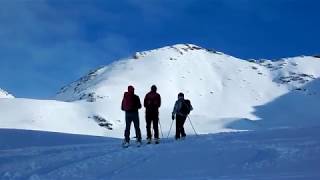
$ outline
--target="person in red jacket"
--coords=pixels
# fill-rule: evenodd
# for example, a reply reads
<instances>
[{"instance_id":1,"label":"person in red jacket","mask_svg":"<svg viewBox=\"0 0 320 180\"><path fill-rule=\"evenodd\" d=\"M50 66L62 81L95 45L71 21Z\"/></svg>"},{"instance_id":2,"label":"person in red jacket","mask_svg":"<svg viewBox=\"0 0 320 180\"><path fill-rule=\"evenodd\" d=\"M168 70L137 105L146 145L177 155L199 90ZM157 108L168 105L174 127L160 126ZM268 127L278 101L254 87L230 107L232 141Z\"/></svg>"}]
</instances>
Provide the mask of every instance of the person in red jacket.
<instances>
[{"instance_id":1,"label":"person in red jacket","mask_svg":"<svg viewBox=\"0 0 320 180\"><path fill-rule=\"evenodd\" d=\"M160 94L157 93L157 87L154 85L152 85L151 90L149 93L147 93L144 99L144 107L146 108L146 112L145 116L146 120L147 138L148 144L152 143L151 142L152 137L151 130L151 124L153 125L155 142L157 145L159 142L159 130L158 126L159 120L159 108L161 105L161 98Z\"/></svg>"},{"instance_id":2,"label":"person in red jacket","mask_svg":"<svg viewBox=\"0 0 320 180\"><path fill-rule=\"evenodd\" d=\"M137 140L137 142L140 146L141 142L141 133L139 125L139 115L138 111L141 107L141 104L139 96L135 95L134 92L134 87L132 86L128 86L128 92L125 92L124 95L122 102L122 106L121 109L126 112L125 113L126 126L124 135L125 137L124 147L129 145L130 137L130 132L131 122L135 123L134 124L135 131Z\"/></svg>"}]
</instances>

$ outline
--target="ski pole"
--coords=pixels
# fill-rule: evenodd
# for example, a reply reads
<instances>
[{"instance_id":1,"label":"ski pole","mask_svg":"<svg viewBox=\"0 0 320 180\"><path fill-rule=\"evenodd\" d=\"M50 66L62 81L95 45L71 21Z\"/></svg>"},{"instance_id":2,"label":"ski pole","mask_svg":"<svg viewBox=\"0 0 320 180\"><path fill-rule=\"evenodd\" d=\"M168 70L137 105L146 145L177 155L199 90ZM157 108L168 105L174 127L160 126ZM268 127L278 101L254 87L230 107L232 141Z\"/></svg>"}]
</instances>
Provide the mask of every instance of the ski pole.
<instances>
[{"instance_id":1,"label":"ski pole","mask_svg":"<svg viewBox=\"0 0 320 180\"><path fill-rule=\"evenodd\" d=\"M168 139L172 128L173 123L173 119L168 133L167 139Z\"/></svg>"},{"instance_id":2,"label":"ski pole","mask_svg":"<svg viewBox=\"0 0 320 180\"><path fill-rule=\"evenodd\" d=\"M158 123L159 121L159 125L161 132L162 138L164 138L162 129L161 124L159 119Z\"/></svg>"},{"instance_id":3,"label":"ski pole","mask_svg":"<svg viewBox=\"0 0 320 180\"><path fill-rule=\"evenodd\" d=\"M194 131L196 136L198 136L198 135L193 125L189 116L187 116L192 127Z\"/></svg>"},{"instance_id":4,"label":"ski pole","mask_svg":"<svg viewBox=\"0 0 320 180\"><path fill-rule=\"evenodd\" d=\"M150 126L151 132L151 138L152 138L154 133L153 126L152 125Z\"/></svg>"}]
</instances>

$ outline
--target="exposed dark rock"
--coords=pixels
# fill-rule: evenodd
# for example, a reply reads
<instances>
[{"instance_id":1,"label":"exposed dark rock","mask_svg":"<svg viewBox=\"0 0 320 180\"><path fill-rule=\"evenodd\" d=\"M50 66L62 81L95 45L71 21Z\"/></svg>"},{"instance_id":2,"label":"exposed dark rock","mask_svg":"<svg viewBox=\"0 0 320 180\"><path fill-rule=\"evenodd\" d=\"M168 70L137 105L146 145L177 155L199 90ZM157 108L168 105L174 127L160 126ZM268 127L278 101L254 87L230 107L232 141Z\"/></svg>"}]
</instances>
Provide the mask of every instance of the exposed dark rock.
<instances>
[{"instance_id":1,"label":"exposed dark rock","mask_svg":"<svg viewBox=\"0 0 320 180\"><path fill-rule=\"evenodd\" d=\"M110 130L114 129L112 128L113 124L108 121L104 118L100 116L96 115L95 115L91 117L87 117L90 118L91 118L95 120L95 122L97 122L99 126L104 127Z\"/></svg>"}]
</instances>

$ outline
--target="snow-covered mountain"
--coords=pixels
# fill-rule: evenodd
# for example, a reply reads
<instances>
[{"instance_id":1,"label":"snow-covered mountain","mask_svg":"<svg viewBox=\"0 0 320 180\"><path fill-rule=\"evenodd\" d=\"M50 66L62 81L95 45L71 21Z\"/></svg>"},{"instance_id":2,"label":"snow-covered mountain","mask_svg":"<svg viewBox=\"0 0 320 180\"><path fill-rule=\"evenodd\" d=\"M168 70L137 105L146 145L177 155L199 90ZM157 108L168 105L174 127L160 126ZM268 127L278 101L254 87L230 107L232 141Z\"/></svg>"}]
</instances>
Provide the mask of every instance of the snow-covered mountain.
<instances>
[{"instance_id":1,"label":"snow-covered mountain","mask_svg":"<svg viewBox=\"0 0 320 180\"><path fill-rule=\"evenodd\" d=\"M14 98L14 96L6 91L0 88L0 98Z\"/></svg>"},{"instance_id":2,"label":"snow-covered mountain","mask_svg":"<svg viewBox=\"0 0 320 180\"><path fill-rule=\"evenodd\" d=\"M305 56L288 58L275 61L265 60L244 60L227 55L223 53L190 44L179 44L148 51L140 52L129 58L117 61L107 66L94 70L78 80L62 88L57 94L56 101L34 100L26 99L0 100L0 117L7 117L5 121L0 121L0 127L12 128L33 129L84 134L103 135L122 138L124 125L124 114L120 109L120 105L123 94L128 85L133 85L142 100L153 84L157 85L158 91L162 97L162 106L160 110L160 120L165 135L168 131L171 123L171 112L178 93L184 92L186 98L190 99L194 108L190 117L199 133L208 133L235 130L242 130L281 127L300 127L320 125L319 120L320 114L318 110L320 97L320 57ZM144 110L140 110L141 128L144 129ZM186 124L187 132L193 132L190 126Z\"/></svg>"},{"instance_id":3,"label":"snow-covered mountain","mask_svg":"<svg viewBox=\"0 0 320 180\"><path fill-rule=\"evenodd\" d=\"M246 84L255 83L251 86L259 85L258 81L265 81L269 84L277 85L281 84L287 90L298 90L307 83L315 79L319 76L319 58L305 56L283 59L274 62L269 60L252 60L246 61L212 50L205 49L195 45L189 44L179 44L173 46L147 51L137 53L131 58L118 61L109 66L107 66L91 71L85 76L67 86L63 87L57 96L57 100L70 101L82 100L84 99L90 102L100 99L107 99L112 97L116 93L120 91L122 95L123 88L131 83L141 89L140 92L148 91L148 85L156 84L160 87L170 87L169 92L166 96L176 92L182 91L188 94L204 96L212 94L230 88L226 85L231 83L233 89L237 87ZM120 85L121 89L115 89Z\"/></svg>"},{"instance_id":4,"label":"snow-covered mountain","mask_svg":"<svg viewBox=\"0 0 320 180\"><path fill-rule=\"evenodd\" d=\"M207 132L216 129L222 129L227 121L231 122L240 119L258 120L264 118L256 115L256 107L260 107L287 94L294 94L292 101L298 96L302 98L300 104L307 103L310 108L298 112L306 119L310 113L309 109L316 106L308 100L319 98L319 89L312 86L316 82L320 75L320 59L316 57L306 56L282 59L277 61L263 60L254 60L246 61L212 50L205 49L195 45L189 44L180 44L171 46L149 51L139 52L135 54L132 58L121 60L109 65L90 72L90 73L69 85L61 89L57 96L58 100L68 101L85 100L89 102L99 102L104 103L107 111L106 116L112 119L120 119L118 118L112 118L110 114L116 116L115 112L123 113L118 109L120 104L123 93L128 85L131 84L135 86L138 95L142 98L148 92L151 85L156 84L163 99L163 105L161 110L162 118L167 120L178 92L184 92L187 98L191 100L195 109L192 115L199 124L215 124L208 127ZM295 112L287 113L287 118L296 117ZM295 105L288 102L286 108Z\"/></svg>"}]
</instances>

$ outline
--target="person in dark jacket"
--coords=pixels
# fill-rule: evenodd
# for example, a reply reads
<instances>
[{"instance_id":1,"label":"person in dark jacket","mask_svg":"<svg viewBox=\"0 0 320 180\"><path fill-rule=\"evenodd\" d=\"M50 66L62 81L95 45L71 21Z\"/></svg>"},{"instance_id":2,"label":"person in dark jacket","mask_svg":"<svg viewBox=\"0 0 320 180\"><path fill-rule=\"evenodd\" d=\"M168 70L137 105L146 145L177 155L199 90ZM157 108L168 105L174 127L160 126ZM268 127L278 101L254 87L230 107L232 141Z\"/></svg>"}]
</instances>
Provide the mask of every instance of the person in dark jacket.
<instances>
[{"instance_id":1,"label":"person in dark jacket","mask_svg":"<svg viewBox=\"0 0 320 180\"><path fill-rule=\"evenodd\" d=\"M132 86L128 86L128 92L125 92L124 95L122 102L122 106L121 109L126 112L125 113L126 126L124 136L125 136L125 140L124 145L129 145L130 137L130 133L131 121L132 123L133 121L135 130L137 141L140 145L141 141L141 133L139 125L139 115L138 111L141 107L141 104L139 96L135 95L134 92L134 87Z\"/></svg>"},{"instance_id":2,"label":"person in dark jacket","mask_svg":"<svg viewBox=\"0 0 320 180\"><path fill-rule=\"evenodd\" d=\"M151 130L151 124L153 125L155 142L157 145L159 142L159 130L158 126L159 120L159 108L161 105L161 98L160 94L157 93L157 87L154 85L152 85L151 90L149 93L147 93L144 99L144 107L146 108L146 112L145 116L146 120L147 140L150 145L152 137Z\"/></svg>"},{"instance_id":3,"label":"person in dark jacket","mask_svg":"<svg viewBox=\"0 0 320 180\"><path fill-rule=\"evenodd\" d=\"M172 120L176 119L176 133L175 138L177 141L181 137L184 139L186 136L186 134L183 126L189 113L193 110L193 108L189 100L184 99L184 95L183 93L179 93L178 95L178 99L175 103L174 108L172 114Z\"/></svg>"}]
</instances>

